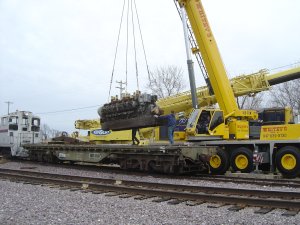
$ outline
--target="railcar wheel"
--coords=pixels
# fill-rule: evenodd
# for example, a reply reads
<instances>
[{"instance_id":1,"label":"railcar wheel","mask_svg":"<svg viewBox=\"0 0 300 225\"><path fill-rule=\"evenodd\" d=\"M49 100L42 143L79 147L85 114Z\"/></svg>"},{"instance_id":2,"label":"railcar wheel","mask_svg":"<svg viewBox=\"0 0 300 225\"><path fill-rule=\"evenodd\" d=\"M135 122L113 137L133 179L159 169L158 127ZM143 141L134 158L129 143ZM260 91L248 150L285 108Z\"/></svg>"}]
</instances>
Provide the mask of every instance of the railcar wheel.
<instances>
[{"instance_id":1,"label":"railcar wheel","mask_svg":"<svg viewBox=\"0 0 300 225\"><path fill-rule=\"evenodd\" d=\"M121 169L126 170L139 170L141 169L140 164L140 162L136 159L125 159L119 162L119 164Z\"/></svg>"},{"instance_id":2,"label":"railcar wheel","mask_svg":"<svg viewBox=\"0 0 300 225\"><path fill-rule=\"evenodd\" d=\"M147 171L152 172L156 172L156 162L154 160L150 160L152 161L149 161L147 169Z\"/></svg>"},{"instance_id":3,"label":"railcar wheel","mask_svg":"<svg viewBox=\"0 0 300 225\"><path fill-rule=\"evenodd\" d=\"M243 147L241 147L234 150L233 151L231 155L231 166L234 171L239 171L243 173L248 173L252 171L253 171L253 154L251 150L247 148Z\"/></svg>"},{"instance_id":4,"label":"railcar wheel","mask_svg":"<svg viewBox=\"0 0 300 225\"><path fill-rule=\"evenodd\" d=\"M219 150L216 155L211 156L209 163L210 170L212 174L216 174L221 175L225 173L228 170L229 166L229 157L227 152L223 150Z\"/></svg>"},{"instance_id":5,"label":"railcar wheel","mask_svg":"<svg viewBox=\"0 0 300 225\"><path fill-rule=\"evenodd\" d=\"M291 178L297 177L300 173L300 152L299 148L292 146L286 146L282 148L281 148L276 155L275 160L276 166L283 176Z\"/></svg>"}]
</instances>

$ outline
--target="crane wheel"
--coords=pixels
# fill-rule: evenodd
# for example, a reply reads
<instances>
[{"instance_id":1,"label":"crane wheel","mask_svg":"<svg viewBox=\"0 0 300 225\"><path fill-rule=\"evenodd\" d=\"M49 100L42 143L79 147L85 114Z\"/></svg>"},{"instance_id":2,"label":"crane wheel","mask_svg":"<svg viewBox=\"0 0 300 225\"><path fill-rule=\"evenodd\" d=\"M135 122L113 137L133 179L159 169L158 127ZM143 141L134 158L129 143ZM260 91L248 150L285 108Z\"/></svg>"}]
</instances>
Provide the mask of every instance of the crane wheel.
<instances>
[{"instance_id":1,"label":"crane wheel","mask_svg":"<svg viewBox=\"0 0 300 225\"><path fill-rule=\"evenodd\" d=\"M281 172L283 176L290 178L294 178L297 177L300 173L300 152L299 148L292 146L286 146L279 149L279 150L276 155L275 160L276 166L280 173Z\"/></svg>"},{"instance_id":2,"label":"crane wheel","mask_svg":"<svg viewBox=\"0 0 300 225\"><path fill-rule=\"evenodd\" d=\"M227 152L223 150L218 150L217 154L211 156L209 163L210 171L212 174L216 174L221 175L225 173L229 168L229 157Z\"/></svg>"},{"instance_id":3,"label":"crane wheel","mask_svg":"<svg viewBox=\"0 0 300 225\"><path fill-rule=\"evenodd\" d=\"M233 151L231 155L231 166L234 171L239 171L243 173L248 173L252 171L253 171L253 154L251 150L247 148L243 147L241 147L234 150Z\"/></svg>"}]
</instances>

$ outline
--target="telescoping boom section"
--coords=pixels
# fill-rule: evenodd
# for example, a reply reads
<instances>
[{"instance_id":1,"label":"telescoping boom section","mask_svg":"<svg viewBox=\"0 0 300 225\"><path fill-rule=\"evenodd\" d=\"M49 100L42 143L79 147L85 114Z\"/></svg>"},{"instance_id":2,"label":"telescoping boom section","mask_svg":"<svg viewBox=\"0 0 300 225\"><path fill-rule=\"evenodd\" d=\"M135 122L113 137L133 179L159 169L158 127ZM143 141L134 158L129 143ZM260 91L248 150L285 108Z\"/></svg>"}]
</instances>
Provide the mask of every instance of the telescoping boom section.
<instances>
[{"instance_id":1,"label":"telescoping boom section","mask_svg":"<svg viewBox=\"0 0 300 225\"><path fill-rule=\"evenodd\" d=\"M224 111L225 116L246 117L256 119L258 114L252 110L240 110L235 100L234 94L227 76L225 68L219 51L214 37L207 18L202 4L200 0L178 0L180 6L185 8L188 17L197 42L199 49L193 51L200 51L202 57L206 68L208 73L209 79L215 95L217 101L220 107L220 109Z\"/></svg>"},{"instance_id":2,"label":"telescoping boom section","mask_svg":"<svg viewBox=\"0 0 300 225\"><path fill-rule=\"evenodd\" d=\"M201 135L205 137L227 139L231 138L236 139L249 139L249 120L255 120L259 117L255 110L240 110L236 102L232 88L229 80L219 51L202 4L200 0L178 0L180 7L184 8L197 43L197 49L193 49L194 52L200 52L206 69L211 86L215 95L216 100L221 110L216 111L212 110L210 112L204 111L205 115L201 115L202 111L197 109L190 118L186 131L189 135L196 136L196 131L197 121L204 120L208 120L206 124L214 123L213 129L214 130L207 135Z\"/></svg>"}]
</instances>

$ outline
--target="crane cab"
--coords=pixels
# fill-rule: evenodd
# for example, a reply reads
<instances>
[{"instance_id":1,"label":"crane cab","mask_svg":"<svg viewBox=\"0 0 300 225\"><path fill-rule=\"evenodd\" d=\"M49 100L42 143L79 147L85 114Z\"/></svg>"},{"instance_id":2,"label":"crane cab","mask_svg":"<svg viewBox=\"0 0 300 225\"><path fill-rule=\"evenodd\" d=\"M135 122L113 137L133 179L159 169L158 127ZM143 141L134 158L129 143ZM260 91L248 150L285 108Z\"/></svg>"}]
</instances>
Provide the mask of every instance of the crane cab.
<instances>
[{"instance_id":1,"label":"crane cab","mask_svg":"<svg viewBox=\"0 0 300 225\"><path fill-rule=\"evenodd\" d=\"M186 136L188 141L205 140L229 139L229 127L225 124L224 113L222 110L214 109L207 109L194 109L191 114L187 123L186 131L187 135Z\"/></svg>"}]
</instances>

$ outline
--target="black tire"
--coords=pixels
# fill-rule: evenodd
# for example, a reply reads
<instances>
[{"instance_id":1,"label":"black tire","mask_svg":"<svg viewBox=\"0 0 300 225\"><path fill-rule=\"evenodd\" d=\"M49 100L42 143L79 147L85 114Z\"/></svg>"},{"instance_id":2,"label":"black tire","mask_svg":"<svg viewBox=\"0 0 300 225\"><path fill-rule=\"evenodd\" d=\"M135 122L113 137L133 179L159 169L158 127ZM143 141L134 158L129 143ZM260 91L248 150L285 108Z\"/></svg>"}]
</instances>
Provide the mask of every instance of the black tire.
<instances>
[{"instance_id":1,"label":"black tire","mask_svg":"<svg viewBox=\"0 0 300 225\"><path fill-rule=\"evenodd\" d=\"M292 146L286 146L279 149L279 150L276 155L275 160L275 164L277 168L282 174L284 176L289 178L293 178L297 177L300 173L300 152L299 148Z\"/></svg>"},{"instance_id":2,"label":"black tire","mask_svg":"<svg viewBox=\"0 0 300 225\"><path fill-rule=\"evenodd\" d=\"M224 150L218 150L217 154L212 156L209 162L209 165L211 174L220 175L222 175L226 173L226 172L229 168L230 163L229 162L229 157L228 153Z\"/></svg>"},{"instance_id":3,"label":"black tire","mask_svg":"<svg viewBox=\"0 0 300 225\"><path fill-rule=\"evenodd\" d=\"M230 160L233 171L239 171L243 173L247 173L252 172L254 167L253 164L253 152L249 149L245 147L241 147L236 149L232 152Z\"/></svg>"}]
</instances>

